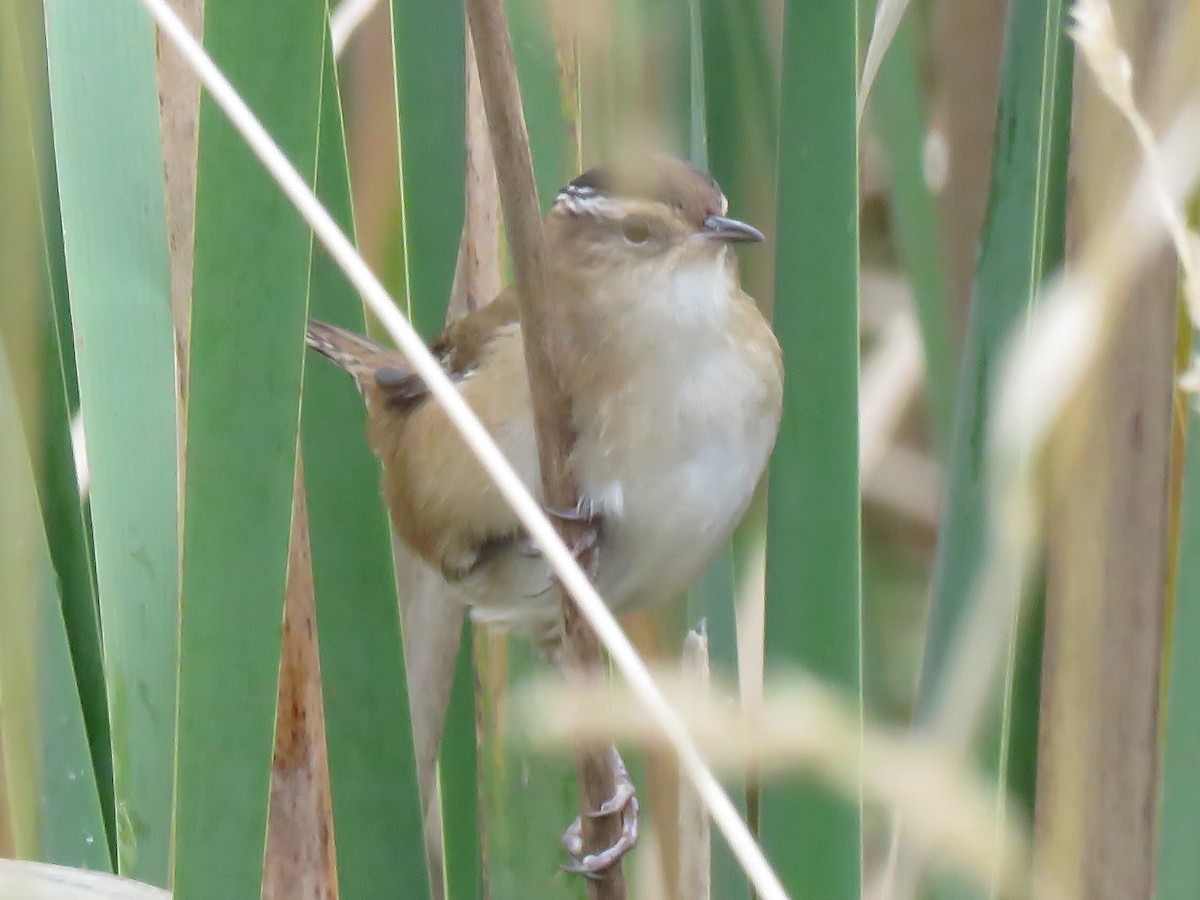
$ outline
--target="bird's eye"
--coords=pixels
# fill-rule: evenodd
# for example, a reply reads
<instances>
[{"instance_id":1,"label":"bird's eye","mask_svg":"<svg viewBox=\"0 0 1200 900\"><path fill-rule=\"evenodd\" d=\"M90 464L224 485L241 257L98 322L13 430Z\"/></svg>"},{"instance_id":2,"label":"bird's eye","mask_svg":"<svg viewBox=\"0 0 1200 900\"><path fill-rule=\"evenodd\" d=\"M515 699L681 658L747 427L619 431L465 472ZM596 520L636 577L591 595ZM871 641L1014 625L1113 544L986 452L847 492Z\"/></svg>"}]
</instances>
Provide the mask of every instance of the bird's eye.
<instances>
[{"instance_id":1,"label":"bird's eye","mask_svg":"<svg viewBox=\"0 0 1200 900\"><path fill-rule=\"evenodd\" d=\"M651 230L648 222L643 218L636 216L627 216L622 220L621 227L622 235L628 243L638 245L646 243L649 239Z\"/></svg>"}]
</instances>

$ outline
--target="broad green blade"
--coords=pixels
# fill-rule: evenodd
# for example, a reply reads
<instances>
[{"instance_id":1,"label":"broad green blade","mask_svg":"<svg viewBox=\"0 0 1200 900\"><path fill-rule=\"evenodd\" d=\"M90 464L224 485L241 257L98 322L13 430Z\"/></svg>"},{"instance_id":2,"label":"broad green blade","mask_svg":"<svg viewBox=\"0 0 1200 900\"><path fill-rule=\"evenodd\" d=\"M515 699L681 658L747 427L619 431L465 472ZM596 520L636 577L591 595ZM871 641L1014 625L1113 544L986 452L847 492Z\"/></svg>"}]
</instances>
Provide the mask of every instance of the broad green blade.
<instances>
[{"instance_id":1,"label":"broad green blade","mask_svg":"<svg viewBox=\"0 0 1200 900\"><path fill-rule=\"evenodd\" d=\"M777 112L777 85L766 43L761 5L743 0L692 0L691 11L699 14L699 34L693 21L692 41L701 43L702 86L692 88L693 99L704 99L707 169L721 186L729 202L730 215L766 229L775 221L775 164ZM713 672L729 677L738 675L736 604L758 601L742 595L761 592L761 581L744 578L746 570L761 571L766 525L765 491L760 489L728 549L693 590L689 625L696 627L700 607L706 620ZM741 283L764 311L772 309L773 277L770 243L741 252ZM722 837L712 834L712 895L723 898L746 897L749 891L747 879ZM727 777L723 782L741 813L750 819L752 829L757 830L758 818L749 812L747 791L757 789L744 778Z\"/></svg>"},{"instance_id":2,"label":"broad green blade","mask_svg":"<svg viewBox=\"0 0 1200 900\"><path fill-rule=\"evenodd\" d=\"M333 809L339 896L342 900L427 897L428 891L420 798L415 765L390 533L379 492L380 470L365 441L365 410L350 377L325 361L313 359L305 365L301 432ZM327 44L322 96L316 192L349 235L353 233L349 178L336 70ZM328 254L318 249L312 257L309 310L312 316L362 333L365 327L362 303Z\"/></svg>"},{"instance_id":3,"label":"broad green blade","mask_svg":"<svg viewBox=\"0 0 1200 900\"><path fill-rule=\"evenodd\" d=\"M577 175L570 131L567 123L575 121L575 110L570 108L568 96L561 88L562 75L549 19L541 0L505 0L524 113L528 127L535 178L541 209L547 210L561 187ZM573 78L573 72L564 77Z\"/></svg>"},{"instance_id":4,"label":"broad green blade","mask_svg":"<svg viewBox=\"0 0 1200 900\"><path fill-rule=\"evenodd\" d=\"M42 375L37 386L40 398L17 388L26 430L41 453L35 469L51 559L58 576L68 637L111 849L115 854L115 830L110 739L89 513L78 488L69 419L79 405L57 181L54 160L44 22L40 3L29 2L15 20L3 23L4 36L13 42L3 53L20 68L23 100L12 109L13 121L2 131L11 136L10 151L27 153L35 175L28 183L37 193L36 210L40 227L39 254L43 270L36 302L0 304L0 332L5 318L27 314L42 320L40 340L22 341L19 356L40 352ZM16 242L5 242L0 248L0 270L14 271L7 254L20 252ZM9 349L14 352L13 334L9 335ZM14 3L7 8L10 14L19 8Z\"/></svg>"},{"instance_id":5,"label":"broad green blade","mask_svg":"<svg viewBox=\"0 0 1200 900\"><path fill-rule=\"evenodd\" d=\"M858 468L858 170L856 104L858 62L856 9L854 4L789 3L786 9L779 128L778 246L776 269L775 327L783 350L786 372L783 419L769 479L766 659L769 670L798 666L861 698L861 540ZM787 888L797 896L847 900L860 894L861 827L859 805L809 784L769 782L763 787L761 836L765 849Z\"/></svg>"},{"instance_id":6,"label":"broad green blade","mask_svg":"<svg viewBox=\"0 0 1200 900\"><path fill-rule=\"evenodd\" d=\"M405 251L406 295L410 317L419 332L429 340L441 331L454 274L464 209L465 133L465 16L461 3L448 4L439 0L395 0L391 3L400 135L402 230Z\"/></svg>"},{"instance_id":7,"label":"broad green blade","mask_svg":"<svg viewBox=\"0 0 1200 900\"><path fill-rule=\"evenodd\" d=\"M465 212L466 136L466 45L465 12L461 3L446 4L428 0L392 0L391 9L399 126L401 202L400 252L402 256L403 287L411 321L427 339L443 330L455 271ZM444 722L439 774L443 792L444 859L447 889L454 900L477 895L485 864L479 851L481 822L479 816L478 773L473 746L461 746L463 740L473 741L476 717L472 690L463 691L456 676ZM470 662L471 642L464 639L459 648L458 677ZM469 298L479 306L493 298Z\"/></svg>"},{"instance_id":8,"label":"broad green blade","mask_svg":"<svg viewBox=\"0 0 1200 900\"><path fill-rule=\"evenodd\" d=\"M631 105L629 97L635 98L641 119L657 127L653 135L662 145L643 149L662 149L707 169L707 134L704 128L703 46L699 39L699 19L698 0L617 0L629 18L638 20L637 34L642 38L639 42L631 42L630 50L637 54L635 63L623 73L628 82L622 88L632 93L618 95L618 102ZM618 27L616 41L627 43L626 33ZM696 32L697 41L692 40L693 28Z\"/></svg>"},{"instance_id":9,"label":"broad green blade","mask_svg":"<svg viewBox=\"0 0 1200 900\"><path fill-rule=\"evenodd\" d=\"M496 900L519 900L539 896L579 900L585 897L583 879L557 869L567 859L559 837L564 829L579 812L577 789L572 762L565 754L553 757L535 753L519 734L510 734L509 701L523 676L544 672L548 664L528 640L480 631L475 636L475 657L479 675L479 763L485 828L484 845L487 862L487 895ZM460 743L468 732L464 724L448 722L443 747L443 761L454 746L456 755L466 752ZM445 781L448 772L444 765L442 775Z\"/></svg>"},{"instance_id":10,"label":"broad green blade","mask_svg":"<svg viewBox=\"0 0 1200 900\"><path fill-rule=\"evenodd\" d=\"M703 112L693 107L693 117L703 116L706 138L707 167L726 195L731 215L762 227L775 220L774 182L776 119L776 90L764 34L761 9L755 3L738 0L704 0L699 5L699 27L692 23L691 40L704 44L701 54L692 53L692 63L702 66L702 84L692 86L692 100L703 99ZM738 540L696 587L704 598L699 606L710 617L709 650L714 669L736 671L736 649L715 625L715 618L733 616L729 606L736 568L745 561L736 558ZM770 252L766 247L750 247L741 254L741 283L765 311L771 309L773 292ZM739 530L741 536L764 529L763 506L756 501ZM693 627L699 622L695 613L688 618Z\"/></svg>"},{"instance_id":11,"label":"broad green blade","mask_svg":"<svg viewBox=\"0 0 1200 900\"><path fill-rule=\"evenodd\" d=\"M1061 262L1064 234L1065 167L1070 105L1071 47L1061 30L1066 5L1056 0L1049 16L1042 2L1019 0L1009 10L992 181L969 320L957 404L946 511L939 544L931 613L918 704L918 719L927 715L951 644L959 626L982 550L986 511L982 462L985 448L977 436L986 433L994 387L996 361L1010 335L1027 314L1044 275Z\"/></svg>"},{"instance_id":12,"label":"broad green blade","mask_svg":"<svg viewBox=\"0 0 1200 900\"><path fill-rule=\"evenodd\" d=\"M762 227L774 220L760 217L774 211L775 189L774 178L778 120L778 86L771 59L761 5L753 0L702 0L702 25L709 169L729 198L731 214ZM751 293L767 309L772 287L772 273L755 265L756 254L746 254L743 276Z\"/></svg>"},{"instance_id":13,"label":"broad green blade","mask_svg":"<svg viewBox=\"0 0 1200 900\"><path fill-rule=\"evenodd\" d=\"M52 107L62 220L81 399L91 475L91 503L110 716L116 810L118 869L122 874L165 887L169 873L178 618L178 566L174 331L170 303L153 26L134 0L118 0L100 7L82 0L48 0L46 16Z\"/></svg>"},{"instance_id":14,"label":"broad green blade","mask_svg":"<svg viewBox=\"0 0 1200 900\"><path fill-rule=\"evenodd\" d=\"M1160 900L1185 900L1200 892L1200 855L1196 851L1194 838L1200 828L1200 773L1195 762L1200 758L1200 706L1194 694L1200 679L1200 556L1193 549L1200 545L1200 414L1193 405L1188 414L1188 455L1184 482L1177 595L1167 701L1168 705L1162 786L1162 811L1156 897Z\"/></svg>"},{"instance_id":15,"label":"broad green blade","mask_svg":"<svg viewBox=\"0 0 1200 900\"><path fill-rule=\"evenodd\" d=\"M913 292L922 337L925 361L925 390L933 432L933 441L942 460L947 460L951 442L954 396L958 369L948 321L949 307L939 249L937 212L925 176L924 152L927 126L913 46L911 17L901 22L879 71L870 102L871 121L881 137L890 164L894 241Z\"/></svg>"},{"instance_id":16,"label":"broad green blade","mask_svg":"<svg viewBox=\"0 0 1200 900\"><path fill-rule=\"evenodd\" d=\"M687 35L688 61L688 106L689 134L688 138L689 158L693 165L704 171L708 171L708 132L706 116L705 71L701 0L687 0Z\"/></svg>"},{"instance_id":17,"label":"broad green blade","mask_svg":"<svg viewBox=\"0 0 1200 900\"><path fill-rule=\"evenodd\" d=\"M478 761L476 710L477 706L474 643L474 627L466 620L463 627L439 758L439 784L443 809L445 883L448 900L471 900L489 895L486 888L482 844L484 824L481 819L480 771ZM493 891L491 897L501 896Z\"/></svg>"},{"instance_id":18,"label":"broad green blade","mask_svg":"<svg viewBox=\"0 0 1200 900\"><path fill-rule=\"evenodd\" d=\"M309 230L210 97L202 98L200 115L185 481L174 889L176 900L257 900L260 892L275 719L283 603L288 555L311 242ZM300 171L310 180L314 174L326 15L323 0L269 0L248 4L233 0L207 0L204 27L205 46Z\"/></svg>"},{"instance_id":19,"label":"broad green blade","mask_svg":"<svg viewBox=\"0 0 1200 900\"><path fill-rule=\"evenodd\" d=\"M1018 0L1009 7L991 185L966 338L949 463L948 491L933 579L932 604L917 703L917 721L928 721L945 677L945 665L969 605L985 543L986 503L983 442L980 437L988 432L999 358L1012 334L1029 313L1044 277L1060 264L1063 255L1067 152L1070 121L1072 50L1063 30L1066 4L1061 1ZM1011 683L1004 685L1005 700L988 716L989 745L983 756L986 768L999 774L1001 786L1013 794L1022 813L1032 814L1037 746L1041 599L1030 604L1010 637Z\"/></svg>"},{"instance_id":20,"label":"broad green blade","mask_svg":"<svg viewBox=\"0 0 1200 900\"><path fill-rule=\"evenodd\" d=\"M7 808L0 810L13 837L13 852L25 858L111 872L108 845L54 573L40 517L34 475L4 341L0 340L0 570L5 573L0 583L0 725L5 739L0 749ZM20 275L9 270L0 282L0 297L9 303L27 302L27 297L15 292ZM20 238L12 232L17 218L0 214L0 237L18 243ZM11 174L0 156L0 184ZM0 121L4 118L6 98L0 97Z\"/></svg>"},{"instance_id":21,"label":"broad green blade","mask_svg":"<svg viewBox=\"0 0 1200 900\"><path fill-rule=\"evenodd\" d=\"M78 412L78 391L57 194L56 176L52 172L42 189L48 201L43 209L49 309L54 318L47 325L44 346L41 422L42 442L38 486L52 562L59 580L66 630L80 695L96 779L99 786L112 854L116 852L115 808L113 792L112 752L92 536L90 507L79 491L71 430L71 396L75 395L74 411Z\"/></svg>"},{"instance_id":22,"label":"broad green blade","mask_svg":"<svg viewBox=\"0 0 1200 900\"><path fill-rule=\"evenodd\" d=\"M1200 681L1200 552L1200 430L1200 410L1194 396L1186 397L1186 444L1179 527L1176 590L1166 701L1166 720L1163 759L1156 898L1160 900L1186 900L1200 893L1200 858L1194 837L1200 832L1200 703L1197 692ZM1200 347L1200 336L1191 334L1192 354Z\"/></svg>"}]
</instances>

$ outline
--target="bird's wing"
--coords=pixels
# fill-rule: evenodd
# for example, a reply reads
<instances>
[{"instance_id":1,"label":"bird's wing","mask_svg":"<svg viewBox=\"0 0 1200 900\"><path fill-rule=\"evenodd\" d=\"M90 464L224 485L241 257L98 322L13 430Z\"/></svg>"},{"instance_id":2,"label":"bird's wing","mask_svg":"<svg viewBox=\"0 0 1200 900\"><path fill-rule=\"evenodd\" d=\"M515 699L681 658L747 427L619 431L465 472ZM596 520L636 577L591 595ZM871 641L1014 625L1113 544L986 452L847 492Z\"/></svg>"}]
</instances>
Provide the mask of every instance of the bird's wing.
<instances>
[{"instance_id":1,"label":"bird's wing","mask_svg":"<svg viewBox=\"0 0 1200 900\"><path fill-rule=\"evenodd\" d=\"M308 345L353 376L364 394L373 387L377 389L387 408L403 413L411 411L428 395L428 388L399 351L385 347L370 339L333 325L316 320L309 320L306 337ZM493 301L449 325L430 347L451 379L459 380L473 372L478 366L485 347L500 329L518 321L515 292L508 288Z\"/></svg>"},{"instance_id":2,"label":"bird's wing","mask_svg":"<svg viewBox=\"0 0 1200 900\"><path fill-rule=\"evenodd\" d=\"M431 349L448 373L454 376L462 377L478 368L485 348L501 330L519 321L515 290L510 287L501 292L492 302L479 308L450 324L432 344Z\"/></svg>"}]
</instances>

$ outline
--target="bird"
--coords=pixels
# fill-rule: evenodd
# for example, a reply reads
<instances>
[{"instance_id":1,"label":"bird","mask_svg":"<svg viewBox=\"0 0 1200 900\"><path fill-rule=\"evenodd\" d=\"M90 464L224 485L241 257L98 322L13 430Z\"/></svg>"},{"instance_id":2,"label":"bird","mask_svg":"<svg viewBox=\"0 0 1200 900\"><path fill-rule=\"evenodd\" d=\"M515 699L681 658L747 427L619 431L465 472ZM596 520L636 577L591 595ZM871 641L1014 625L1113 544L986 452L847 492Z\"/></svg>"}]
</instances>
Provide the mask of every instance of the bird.
<instances>
[{"instance_id":1,"label":"bird","mask_svg":"<svg viewBox=\"0 0 1200 900\"><path fill-rule=\"evenodd\" d=\"M586 521L595 546L593 584L615 614L648 606L678 594L705 571L745 512L775 444L782 410L783 372L780 348L769 322L741 285L733 245L763 241L761 231L728 215L728 201L714 178L669 155L626 157L588 170L559 190L543 223L546 302L554 305L562 382L576 439L567 463L580 493L577 509L550 512ZM442 575L475 621L527 635L552 654L561 629L552 571L453 425L401 353L334 325L309 319L306 337L309 346L352 375L367 407L368 441L382 464L383 489L395 533ZM429 347L536 499L543 499L517 294L512 286L446 328ZM620 847L579 860L578 822L563 836L580 872L595 875L636 841L636 800ZM633 791L618 756L619 794L601 813L629 806Z\"/></svg>"}]
</instances>

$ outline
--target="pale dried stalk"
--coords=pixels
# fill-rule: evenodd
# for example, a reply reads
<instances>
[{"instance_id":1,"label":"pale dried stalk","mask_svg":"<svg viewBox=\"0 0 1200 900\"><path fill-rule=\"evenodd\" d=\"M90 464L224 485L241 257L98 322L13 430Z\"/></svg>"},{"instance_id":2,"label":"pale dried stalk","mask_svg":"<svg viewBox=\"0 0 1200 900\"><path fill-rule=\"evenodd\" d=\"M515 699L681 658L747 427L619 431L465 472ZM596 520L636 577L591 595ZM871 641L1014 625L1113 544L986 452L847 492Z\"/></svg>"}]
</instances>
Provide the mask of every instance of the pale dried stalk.
<instances>
[{"instance_id":1,"label":"pale dried stalk","mask_svg":"<svg viewBox=\"0 0 1200 900\"><path fill-rule=\"evenodd\" d=\"M880 0L876 8L872 33L865 60L857 98L857 116L861 124L870 93L887 51L891 45L908 4L908 0Z\"/></svg>"},{"instance_id":2,"label":"pale dried stalk","mask_svg":"<svg viewBox=\"0 0 1200 900\"><path fill-rule=\"evenodd\" d=\"M646 713L676 753L759 895L767 900L784 900L788 895L740 815L702 757L677 710L666 700L617 622L541 508L404 315L344 233L235 90L165 0L141 0L144 7L179 48L220 107L363 298L464 439L534 542L608 649L612 661L643 704Z\"/></svg>"},{"instance_id":3,"label":"pale dried stalk","mask_svg":"<svg viewBox=\"0 0 1200 900\"><path fill-rule=\"evenodd\" d=\"M659 675L660 684L685 712L688 725L714 767L736 773L752 764L774 774L803 772L818 778L853 800L858 798L860 767L865 801L882 809L901 809L906 815L907 834L929 853L985 886L993 874L993 841L999 830L1010 852L1004 863L1002 885L1013 892L1022 884L1029 843L1013 821L997 817L993 789L969 769L966 763L919 734L890 731L869 723L861 733L857 703L812 679L768 686L761 706L751 710L731 702L732 689L715 686L709 697L699 696L691 678L666 670ZM595 682L567 687L545 681L531 685L515 707L520 730L538 742L555 743L616 733L622 739L655 744L660 739L626 690Z\"/></svg>"},{"instance_id":4,"label":"pale dried stalk","mask_svg":"<svg viewBox=\"0 0 1200 900\"><path fill-rule=\"evenodd\" d=\"M895 444L881 457L870 478L863 483L863 500L884 506L890 511L910 519L914 523L934 532L941 519L943 496L940 470L937 462L929 456L904 445Z\"/></svg>"},{"instance_id":5,"label":"pale dried stalk","mask_svg":"<svg viewBox=\"0 0 1200 900\"><path fill-rule=\"evenodd\" d=\"M1173 244L1183 276L1184 295L1193 327L1200 329L1200 235L1188 227L1184 211L1170 195L1165 169L1166 161L1162 158L1153 130L1134 99L1132 62L1120 42L1110 6L1106 0L1078 0L1072 8L1070 33L1091 70L1097 84L1129 125L1137 142L1166 229ZM1182 382L1185 389L1200 393L1200 356L1194 355L1191 369Z\"/></svg>"},{"instance_id":6,"label":"pale dried stalk","mask_svg":"<svg viewBox=\"0 0 1200 900\"><path fill-rule=\"evenodd\" d=\"M378 4L379 0L342 0L330 14L330 29L334 59L339 58L356 30L368 17Z\"/></svg>"},{"instance_id":7,"label":"pale dried stalk","mask_svg":"<svg viewBox=\"0 0 1200 900\"><path fill-rule=\"evenodd\" d=\"M0 895L25 900L171 900L171 894L157 887L109 874L44 863L19 860L0 859Z\"/></svg>"},{"instance_id":8,"label":"pale dried stalk","mask_svg":"<svg viewBox=\"0 0 1200 900\"><path fill-rule=\"evenodd\" d=\"M868 482L888 450L907 411L921 386L924 367L921 339L915 318L909 306L893 314L881 329L876 346L863 362L859 402L859 457L860 481Z\"/></svg>"}]
</instances>

